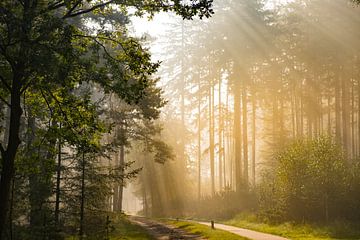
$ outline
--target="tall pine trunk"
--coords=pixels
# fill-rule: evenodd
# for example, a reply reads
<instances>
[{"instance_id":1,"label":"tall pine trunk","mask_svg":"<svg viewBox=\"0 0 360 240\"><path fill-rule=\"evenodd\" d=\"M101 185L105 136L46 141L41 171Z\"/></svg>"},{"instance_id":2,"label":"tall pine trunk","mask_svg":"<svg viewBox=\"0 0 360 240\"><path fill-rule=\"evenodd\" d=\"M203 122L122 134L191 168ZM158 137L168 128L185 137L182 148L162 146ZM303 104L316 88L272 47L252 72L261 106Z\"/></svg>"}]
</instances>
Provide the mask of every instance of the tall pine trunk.
<instances>
[{"instance_id":1,"label":"tall pine trunk","mask_svg":"<svg viewBox=\"0 0 360 240\"><path fill-rule=\"evenodd\" d=\"M219 189L220 191L223 187L223 164L222 151L223 153L222 136L223 127L222 124L222 108L221 103L222 105L221 98L221 86L222 82L221 79L221 75L219 78L219 79L218 100L219 98L218 109L218 139L219 151L218 155L219 169L218 167L219 175Z\"/></svg>"},{"instance_id":2,"label":"tall pine trunk","mask_svg":"<svg viewBox=\"0 0 360 240\"><path fill-rule=\"evenodd\" d=\"M253 187L255 187L256 181L256 106L256 97L254 91L252 94L252 183Z\"/></svg>"},{"instance_id":3,"label":"tall pine trunk","mask_svg":"<svg viewBox=\"0 0 360 240\"><path fill-rule=\"evenodd\" d=\"M245 85L246 84L243 84L242 91L242 103L243 109L242 107L243 119L243 125L242 123L243 129L243 161L244 165L243 174L244 187L248 190L249 176L248 157L248 132L247 123L248 125L247 118L247 89Z\"/></svg>"},{"instance_id":4,"label":"tall pine trunk","mask_svg":"<svg viewBox=\"0 0 360 240\"><path fill-rule=\"evenodd\" d=\"M241 93L240 84L238 83L239 79L233 79L235 80L234 89L234 130L234 136L235 160L234 158L235 164L235 188L238 193L241 191L242 175L242 158L241 154L242 150L241 127Z\"/></svg>"}]
</instances>

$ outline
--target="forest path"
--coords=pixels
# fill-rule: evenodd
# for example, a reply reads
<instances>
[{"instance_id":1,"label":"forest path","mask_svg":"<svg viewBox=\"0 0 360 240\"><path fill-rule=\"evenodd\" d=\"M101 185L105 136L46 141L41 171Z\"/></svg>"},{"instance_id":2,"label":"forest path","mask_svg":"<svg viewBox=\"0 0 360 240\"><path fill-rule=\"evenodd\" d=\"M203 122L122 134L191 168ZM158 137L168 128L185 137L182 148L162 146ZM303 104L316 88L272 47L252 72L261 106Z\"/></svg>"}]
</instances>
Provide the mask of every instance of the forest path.
<instances>
[{"instance_id":1,"label":"forest path","mask_svg":"<svg viewBox=\"0 0 360 240\"><path fill-rule=\"evenodd\" d=\"M202 236L189 233L181 229L158 222L147 218L135 216L129 216L129 220L134 223L139 225L148 231L148 233L158 240L205 240Z\"/></svg>"},{"instance_id":2,"label":"forest path","mask_svg":"<svg viewBox=\"0 0 360 240\"><path fill-rule=\"evenodd\" d=\"M240 236L255 240L289 240L286 238L282 237L265 233L255 231L247 229L232 226L216 223L215 223L214 227L216 228L214 229L219 229L227 231L235 234ZM211 223L207 222L203 222L195 221L194 222L205 225L210 226L211 226Z\"/></svg>"}]
</instances>

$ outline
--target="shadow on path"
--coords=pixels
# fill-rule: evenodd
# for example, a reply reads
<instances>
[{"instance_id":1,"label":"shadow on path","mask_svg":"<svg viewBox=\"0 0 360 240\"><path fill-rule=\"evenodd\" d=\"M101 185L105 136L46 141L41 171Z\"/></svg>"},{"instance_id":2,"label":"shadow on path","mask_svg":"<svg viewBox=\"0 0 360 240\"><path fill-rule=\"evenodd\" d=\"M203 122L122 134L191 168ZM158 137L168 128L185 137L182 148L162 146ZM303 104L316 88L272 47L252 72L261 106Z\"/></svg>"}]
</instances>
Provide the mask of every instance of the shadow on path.
<instances>
[{"instance_id":1,"label":"shadow on path","mask_svg":"<svg viewBox=\"0 0 360 240\"><path fill-rule=\"evenodd\" d=\"M171 226L152 220L143 217L133 216L129 216L129 220L134 223L139 225L148 231L149 234L152 235L155 239L162 240L180 240L184 239L185 240L202 240L206 239L201 236L202 235L198 235L192 234L187 232L182 229Z\"/></svg>"}]
</instances>

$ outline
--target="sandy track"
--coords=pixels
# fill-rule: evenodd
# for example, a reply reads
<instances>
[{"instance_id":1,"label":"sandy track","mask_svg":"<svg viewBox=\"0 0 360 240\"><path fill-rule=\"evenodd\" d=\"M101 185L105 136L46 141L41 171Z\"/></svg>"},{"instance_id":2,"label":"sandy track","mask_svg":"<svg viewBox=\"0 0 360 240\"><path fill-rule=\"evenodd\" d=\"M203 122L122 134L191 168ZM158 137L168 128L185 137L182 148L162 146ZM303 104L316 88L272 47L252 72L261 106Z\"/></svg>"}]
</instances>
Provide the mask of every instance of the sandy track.
<instances>
[{"instance_id":1,"label":"sandy track","mask_svg":"<svg viewBox=\"0 0 360 240\"><path fill-rule=\"evenodd\" d=\"M216 223L215 224L215 229L219 229L227 231L250 239L257 240L287 240L287 238L285 238L278 236L265 233L263 233L247 229L241 228L236 227L222 224ZM205 225L210 226L210 223L206 222L196 222Z\"/></svg>"},{"instance_id":2,"label":"sandy track","mask_svg":"<svg viewBox=\"0 0 360 240\"><path fill-rule=\"evenodd\" d=\"M152 235L155 239L162 240L205 240L202 236L189 233L181 229L171 226L152 220L142 217L134 216L130 216L128 219L134 223L139 225L146 229L150 235Z\"/></svg>"}]
</instances>

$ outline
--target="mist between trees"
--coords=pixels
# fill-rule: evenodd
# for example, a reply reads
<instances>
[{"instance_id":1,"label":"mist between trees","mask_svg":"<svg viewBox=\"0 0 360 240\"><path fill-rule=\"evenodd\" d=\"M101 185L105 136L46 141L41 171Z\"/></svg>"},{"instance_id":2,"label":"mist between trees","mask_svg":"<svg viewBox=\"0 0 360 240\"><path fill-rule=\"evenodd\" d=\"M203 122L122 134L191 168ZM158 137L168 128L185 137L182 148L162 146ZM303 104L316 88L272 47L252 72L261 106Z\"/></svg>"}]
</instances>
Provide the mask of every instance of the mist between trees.
<instances>
[{"instance_id":1,"label":"mist between trees","mask_svg":"<svg viewBox=\"0 0 360 240\"><path fill-rule=\"evenodd\" d=\"M360 107L359 68L360 10L354 3L347 1L223 1L215 2L214 16L208 20L187 22L172 16L160 19L165 34L153 36L148 46L154 46L156 58L163 61L158 72L167 102L161 118L164 123L162 137L174 150L176 159L161 165L148 166L146 180L138 183L142 190L136 194L142 198L145 214L152 216L183 216L203 218L230 218L242 211L254 211L260 216L272 221L334 221L338 219L358 220L359 203L358 164L360 141Z\"/></svg>"},{"instance_id":2,"label":"mist between trees","mask_svg":"<svg viewBox=\"0 0 360 240\"><path fill-rule=\"evenodd\" d=\"M314 0L270 1L261 0L191 1L187 3L176 1L95 1L8 1L0 2L0 84L1 132L0 239L64 239L72 235L84 240L105 237L122 211L129 211L132 204L141 204L136 213L152 217L230 218L243 211L253 211L264 219L280 222L286 220L325 222L339 220L360 221L360 171L359 166L360 144L360 10L355 1ZM152 16L161 11L170 12L164 36L152 36L151 28L144 38L134 38L128 30L131 19L128 6L136 16ZM159 62L150 61L152 48L160 49Z\"/></svg>"}]
</instances>

